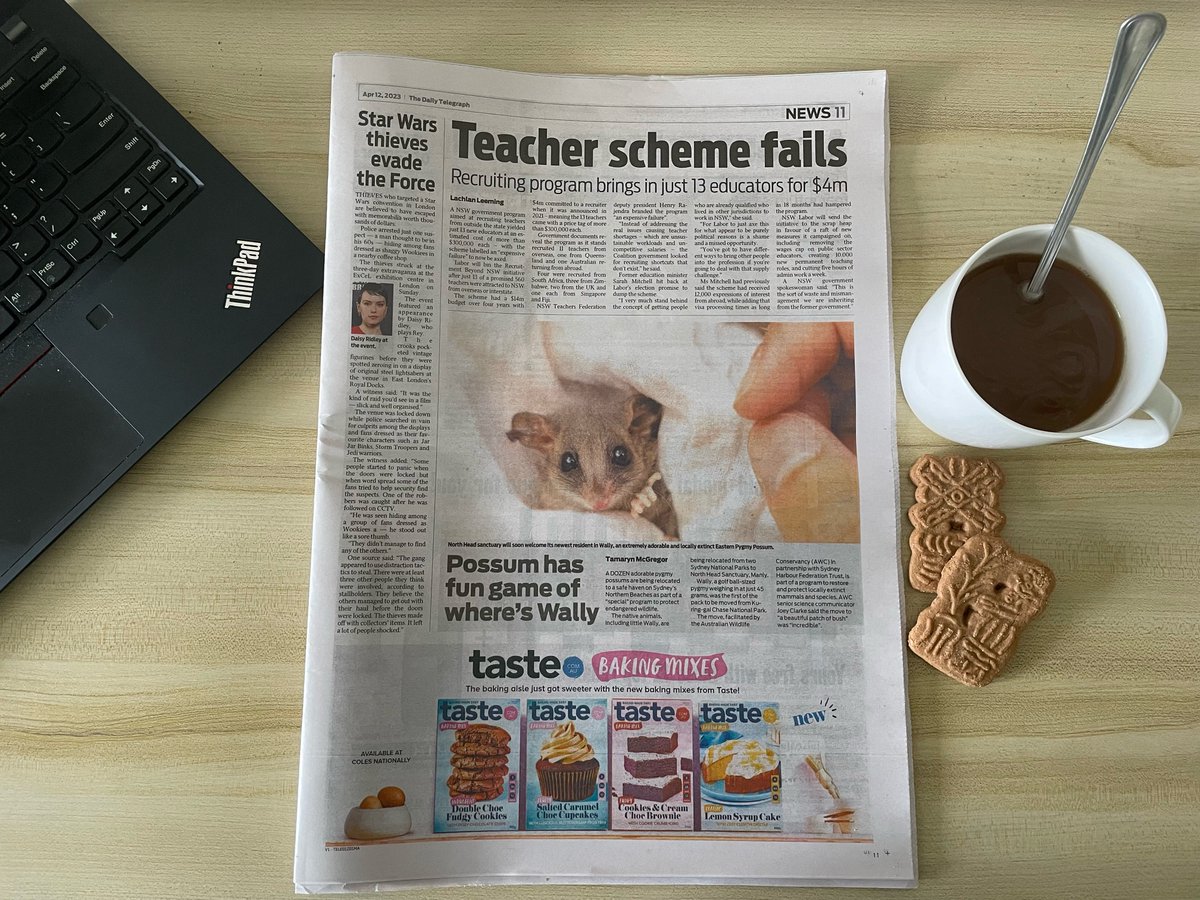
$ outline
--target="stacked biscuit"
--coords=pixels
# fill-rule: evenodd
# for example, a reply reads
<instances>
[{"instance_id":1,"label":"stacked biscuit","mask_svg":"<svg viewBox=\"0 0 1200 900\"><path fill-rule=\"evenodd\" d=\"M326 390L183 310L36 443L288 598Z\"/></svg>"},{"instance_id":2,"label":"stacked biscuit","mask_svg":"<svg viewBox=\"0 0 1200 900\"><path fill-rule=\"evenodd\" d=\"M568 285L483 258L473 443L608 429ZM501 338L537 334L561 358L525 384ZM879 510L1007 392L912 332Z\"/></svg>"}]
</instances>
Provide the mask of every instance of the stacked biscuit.
<instances>
[{"instance_id":1,"label":"stacked biscuit","mask_svg":"<svg viewBox=\"0 0 1200 900\"><path fill-rule=\"evenodd\" d=\"M983 686L990 682L1014 654L1020 630L1043 610L1055 583L1053 571L1035 559L1015 553L999 535L1006 519L999 509L999 492L1004 476L993 460L927 456L919 458L909 472L915 486L914 503L908 514L914 530L910 538L910 581L916 590L937 592L931 606L921 612L908 638L910 648L936 668L966 685Z\"/></svg>"},{"instance_id":2,"label":"stacked biscuit","mask_svg":"<svg viewBox=\"0 0 1200 900\"><path fill-rule=\"evenodd\" d=\"M510 738L508 732L502 728L481 724L472 724L457 732L455 740L451 746L451 773L446 783L451 795L469 797L478 802L495 799L505 792L505 780L509 771L508 760L510 749Z\"/></svg>"}]
</instances>

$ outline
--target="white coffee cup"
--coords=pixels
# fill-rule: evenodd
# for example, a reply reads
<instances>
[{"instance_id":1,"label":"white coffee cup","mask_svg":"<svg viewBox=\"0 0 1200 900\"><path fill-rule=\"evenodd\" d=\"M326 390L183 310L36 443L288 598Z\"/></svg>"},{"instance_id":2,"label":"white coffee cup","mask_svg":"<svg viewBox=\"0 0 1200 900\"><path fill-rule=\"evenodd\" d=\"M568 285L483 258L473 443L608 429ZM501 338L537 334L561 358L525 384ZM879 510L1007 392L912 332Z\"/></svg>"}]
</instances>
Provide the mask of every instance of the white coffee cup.
<instances>
[{"instance_id":1,"label":"white coffee cup","mask_svg":"<svg viewBox=\"0 0 1200 900\"><path fill-rule=\"evenodd\" d=\"M919 419L933 431L958 443L985 448L1028 447L1080 438L1099 443L1130 448L1149 448L1164 444L1176 428L1182 412L1180 401L1160 380L1167 352L1167 327L1161 299L1148 274L1126 250L1098 233L1071 226L1058 256L1090 276L1109 299L1116 311L1124 342L1124 361L1116 386L1100 410L1079 425L1065 431L1042 431L1019 424L991 408L972 387L957 360L951 337L951 310L963 276L978 266L1004 255L1041 253L1052 225L1025 226L998 236L981 247L938 288L919 313L906 338L901 358L901 383L906 400ZM1132 418L1140 410L1150 418Z\"/></svg>"}]
</instances>

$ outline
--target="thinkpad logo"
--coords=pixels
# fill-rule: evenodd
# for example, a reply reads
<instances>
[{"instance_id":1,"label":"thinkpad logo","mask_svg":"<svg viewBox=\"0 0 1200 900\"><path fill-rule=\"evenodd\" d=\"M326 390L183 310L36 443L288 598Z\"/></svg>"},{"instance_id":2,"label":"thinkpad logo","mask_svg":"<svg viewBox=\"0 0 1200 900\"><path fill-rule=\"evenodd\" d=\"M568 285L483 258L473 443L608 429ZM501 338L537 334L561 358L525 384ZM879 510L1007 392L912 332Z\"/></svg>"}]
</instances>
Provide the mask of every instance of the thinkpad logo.
<instances>
[{"instance_id":1,"label":"thinkpad logo","mask_svg":"<svg viewBox=\"0 0 1200 900\"><path fill-rule=\"evenodd\" d=\"M239 247L238 255L231 262L231 281L227 286L225 308L250 308L253 298L253 293L262 243L256 241L236 240Z\"/></svg>"}]
</instances>

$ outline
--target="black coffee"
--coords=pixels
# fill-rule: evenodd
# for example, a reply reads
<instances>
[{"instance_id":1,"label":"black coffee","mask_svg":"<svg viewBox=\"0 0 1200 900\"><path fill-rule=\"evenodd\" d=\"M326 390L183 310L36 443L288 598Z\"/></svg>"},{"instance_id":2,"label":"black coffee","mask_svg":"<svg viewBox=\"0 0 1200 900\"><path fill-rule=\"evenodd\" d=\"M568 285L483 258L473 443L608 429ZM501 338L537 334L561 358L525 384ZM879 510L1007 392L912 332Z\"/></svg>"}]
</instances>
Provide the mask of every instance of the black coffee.
<instances>
[{"instance_id":1,"label":"black coffee","mask_svg":"<svg viewBox=\"0 0 1200 900\"><path fill-rule=\"evenodd\" d=\"M1094 414L1112 394L1123 364L1123 339L1116 312L1100 288L1080 270L1059 260L1052 267L1040 301L1028 302L1021 293L1037 267L1039 255L1013 254L986 263L966 274L957 291L951 314L952 339L958 362L975 391L994 409L1011 420L1042 431L1068 431Z\"/></svg>"}]
</instances>

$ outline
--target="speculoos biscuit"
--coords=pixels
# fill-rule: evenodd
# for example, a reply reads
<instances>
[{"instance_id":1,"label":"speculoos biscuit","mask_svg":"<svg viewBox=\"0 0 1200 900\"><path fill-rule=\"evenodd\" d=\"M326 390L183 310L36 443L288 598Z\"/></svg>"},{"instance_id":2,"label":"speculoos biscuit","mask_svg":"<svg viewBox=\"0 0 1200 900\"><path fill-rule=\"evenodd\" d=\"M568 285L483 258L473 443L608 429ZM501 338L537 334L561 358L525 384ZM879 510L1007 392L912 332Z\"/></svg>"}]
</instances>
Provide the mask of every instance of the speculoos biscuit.
<instances>
[{"instance_id":1,"label":"speculoos biscuit","mask_svg":"<svg viewBox=\"0 0 1200 900\"><path fill-rule=\"evenodd\" d=\"M974 459L957 456L922 455L911 467L909 476L915 486L914 501L907 514L914 528L909 540L910 552L909 581L916 590L927 592L936 591L943 568L956 551L970 538L979 534L998 534L1004 527L1005 517L999 508L999 491L1004 482L1004 476L998 465L990 459Z\"/></svg>"},{"instance_id":2,"label":"speculoos biscuit","mask_svg":"<svg viewBox=\"0 0 1200 900\"><path fill-rule=\"evenodd\" d=\"M1002 670L1016 650L1018 638L1025 625L1042 612L1055 585L1054 573L1039 560L1016 553L1000 536L981 533L965 541L943 569L932 604L920 613L907 638L910 649L943 673L969 686L985 686Z\"/></svg>"}]
</instances>

